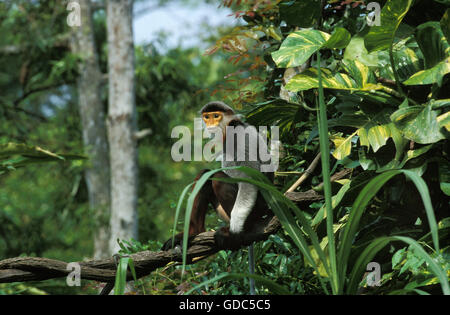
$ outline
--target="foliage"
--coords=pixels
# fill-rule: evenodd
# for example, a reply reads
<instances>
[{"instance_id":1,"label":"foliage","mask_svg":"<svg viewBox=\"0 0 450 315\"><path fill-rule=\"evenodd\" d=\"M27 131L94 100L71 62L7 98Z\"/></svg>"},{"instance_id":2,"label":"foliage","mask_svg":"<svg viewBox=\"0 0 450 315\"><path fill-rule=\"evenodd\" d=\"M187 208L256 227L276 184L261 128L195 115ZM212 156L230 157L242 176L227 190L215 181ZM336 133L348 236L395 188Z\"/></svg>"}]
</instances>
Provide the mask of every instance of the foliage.
<instances>
[{"instance_id":1,"label":"foliage","mask_svg":"<svg viewBox=\"0 0 450 315\"><path fill-rule=\"evenodd\" d=\"M368 13L361 3L343 6L331 1L322 8L320 1L305 1L227 1L247 23L219 40L210 52L222 50L231 54L247 72L241 74L241 82L264 80L265 84L245 99L242 92L235 102L253 104L246 113L250 121L256 125L270 123L279 124L284 134L292 133L298 137L284 136L287 161L299 161L305 152L291 151L294 146L307 147L296 130L305 121L313 121L306 144L311 143L316 148L319 134L322 155L326 160L328 143L332 143L331 153L332 173L344 167L355 169L354 174L339 190L329 185L328 163L322 163L323 177L316 173L312 180L321 178L325 185L326 206L317 205L318 212L298 208L256 174L248 181L258 186L285 229L321 281L323 292L356 294L359 289L367 263L374 259L384 265L392 256L385 245L398 249L405 241L435 280L421 283L421 288L414 293L435 292L433 285L439 283L443 294L449 294L447 265L436 261L446 261L442 249L449 245L442 223L448 216L448 131L449 78L447 68L449 55L447 30L448 11L443 3L427 1L427 22L419 16L425 1L385 1L381 13L381 25L371 27L364 23ZM416 286L392 281L390 285L375 291L382 294L405 292ZM188 218L197 188L215 172L209 172L199 180L188 200L185 214ZM264 56L266 71L248 68L248 59ZM286 187L286 178L278 177L277 184ZM320 119L309 113L320 107ZM403 268L412 268L413 262ZM246 85L242 84L241 91L245 91ZM397 178L402 173L406 178ZM309 10L301 10L309 5Z\"/></svg>"},{"instance_id":2,"label":"foliage","mask_svg":"<svg viewBox=\"0 0 450 315\"><path fill-rule=\"evenodd\" d=\"M70 30L66 23L67 11L63 2L51 0L29 1L0 1L0 32L5 35L0 37L0 148L12 142L34 149L42 158L33 160L27 155L1 160L0 172L7 171L0 178L1 185L0 196L0 259L22 255L47 257L68 261L78 261L91 256L93 250L92 233L97 225L90 212L84 170L89 164L89 160L71 160L76 157L66 153L84 153L75 82L80 58L69 51ZM179 190L189 181L204 164L200 162L186 167L170 159L170 131L173 126L184 124L194 116L200 105L210 100L210 94L224 81L223 77L228 73L236 71L236 66L224 62L220 54L212 58L206 56L197 48L168 47L163 45L167 38L161 36L157 42L136 46L136 101L138 109L138 129L152 129L151 135L139 141L140 184L138 205L139 211L139 234L141 240L169 238L172 214L170 209L176 205ZM107 72L105 10L97 10L94 15L95 38L101 70ZM68 288L63 281L49 281L35 285L49 293L81 293L73 288ZM58 153L54 157L37 152L38 145ZM55 157L59 157L60 163L27 165ZM96 292L95 285L87 283L82 292ZM102 100L106 109L107 99L106 84L102 88ZM216 90L216 97L223 98L225 94Z\"/></svg>"},{"instance_id":3,"label":"foliage","mask_svg":"<svg viewBox=\"0 0 450 315\"><path fill-rule=\"evenodd\" d=\"M184 208L180 194L203 163L180 164L171 162L169 131L175 125L191 122L199 106L212 98L224 100L242 111L249 123L256 125L278 125L284 150L274 186L253 173L248 180L259 186L283 225L283 231L256 245L256 274L269 282L257 282L258 294L280 293L279 285L293 294L355 293L378 294L448 294L449 202L449 75L450 41L448 1L412 0L379 0L382 7L379 26L367 26L368 11L362 1L276 0L225 0L223 6L233 8L235 18L242 20L236 28L221 30L222 35L204 55L197 49L168 49L153 43L136 48L136 97L140 129L151 128L152 135L138 142L141 182L139 197L140 240L122 240L122 254L148 249L157 251L161 244L153 240L169 238L174 210L180 217ZM82 178L85 161L71 160L67 152L82 152L81 135L74 88L79 57L68 52L65 8L54 0L28 1L17 0L0 2L0 64L0 151L21 148L20 154L0 156L1 187L0 196L0 257L35 255L78 261L92 252L91 232L96 227L90 218L85 184ZM190 266L169 265L141 280L142 293L159 294L187 293L191 290L193 294L240 294L248 292L247 253L242 250L238 253L223 252ZM325 195L327 202L295 205L282 195L307 167L320 148L323 163L298 190L303 191L312 188ZM102 71L106 71L106 44L105 11L95 13L95 36ZM62 284L26 286L0 286L0 293L34 293L67 292ZM381 287L369 287L363 275L370 260L382 265ZM328 177L344 168L352 169L351 177L337 183L330 183ZM207 226L216 227L218 222L211 214ZM55 159L62 162L39 165L27 165ZM194 192L189 196L185 213L189 214ZM57 154L41 150L38 146L49 148Z\"/></svg>"}]
</instances>

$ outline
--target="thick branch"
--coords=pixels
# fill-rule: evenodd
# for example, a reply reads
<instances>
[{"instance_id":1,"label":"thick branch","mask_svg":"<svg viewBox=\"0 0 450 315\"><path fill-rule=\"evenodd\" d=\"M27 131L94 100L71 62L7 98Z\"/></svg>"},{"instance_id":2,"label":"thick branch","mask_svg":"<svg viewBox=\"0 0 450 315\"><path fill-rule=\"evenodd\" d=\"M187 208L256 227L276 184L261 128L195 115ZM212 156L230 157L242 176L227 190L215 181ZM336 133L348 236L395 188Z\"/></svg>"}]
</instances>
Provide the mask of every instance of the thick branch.
<instances>
[{"instance_id":1,"label":"thick branch","mask_svg":"<svg viewBox=\"0 0 450 315\"><path fill-rule=\"evenodd\" d=\"M37 281L65 277L73 270L66 270L67 266L66 262L46 258L28 257L17 257L0 261L0 283L24 281ZM149 251L143 251L130 256L133 260L138 278L145 276L158 268L165 266L171 262L182 262L182 254L179 248L166 251L153 252ZM102 282L112 283L115 278L116 268L116 264L113 258L108 259L85 261L79 263L81 270L81 279L94 280ZM215 231L209 231L197 235L191 242L187 254L187 263L191 264L207 256L209 256L219 251L215 243L214 236ZM290 192L285 195L294 202L311 202L323 199L323 197L314 190L309 190L305 192ZM272 234L278 231L281 225L277 217L273 217L264 229L263 234L255 236L255 240L261 241L266 239ZM343 178L350 174L351 170L344 169L331 177L332 181ZM131 274L129 274L127 279L132 280Z\"/></svg>"},{"instance_id":2,"label":"thick branch","mask_svg":"<svg viewBox=\"0 0 450 315\"><path fill-rule=\"evenodd\" d=\"M5 282L30 281L43 280L65 277L73 270L66 270L67 266L66 262L46 258L28 257L17 257L0 261L0 283ZM130 255L133 260L138 278L148 275L157 268L162 267L173 261L182 262L182 255L180 249L176 248L170 250L157 252L145 251ZM116 270L116 265L113 258L79 262L81 269L81 279L94 280L102 282L114 282ZM211 255L219 251L214 240L214 231L209 231L197 235L192 241L187 253L187 264L194 263L201 258ZM275 216L264 230L264 235L265 239L271 234L275 233L281 225ZM130 274L128 279L132 279Z\"/></svg>"}]
</instances>

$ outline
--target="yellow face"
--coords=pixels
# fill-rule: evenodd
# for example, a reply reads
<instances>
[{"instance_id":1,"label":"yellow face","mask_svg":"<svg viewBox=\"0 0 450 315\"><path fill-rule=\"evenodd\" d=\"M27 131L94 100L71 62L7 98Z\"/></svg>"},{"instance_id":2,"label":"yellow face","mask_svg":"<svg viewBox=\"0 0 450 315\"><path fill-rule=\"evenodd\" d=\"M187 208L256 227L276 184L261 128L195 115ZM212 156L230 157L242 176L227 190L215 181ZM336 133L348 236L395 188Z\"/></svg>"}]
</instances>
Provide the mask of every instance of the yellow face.
<instances>
[{"instance_id":1,"label":"yellow face","mask_svg":"<svg viewBox=\"0 0 450 315\"><path fill-rule=\"evenodd\" d=\"M217 111L215 112L206 112L202 114L203 121L204 121L207 127L209 127L218 126L223 118L223 112Z\"/></svg>"}]
</instances>

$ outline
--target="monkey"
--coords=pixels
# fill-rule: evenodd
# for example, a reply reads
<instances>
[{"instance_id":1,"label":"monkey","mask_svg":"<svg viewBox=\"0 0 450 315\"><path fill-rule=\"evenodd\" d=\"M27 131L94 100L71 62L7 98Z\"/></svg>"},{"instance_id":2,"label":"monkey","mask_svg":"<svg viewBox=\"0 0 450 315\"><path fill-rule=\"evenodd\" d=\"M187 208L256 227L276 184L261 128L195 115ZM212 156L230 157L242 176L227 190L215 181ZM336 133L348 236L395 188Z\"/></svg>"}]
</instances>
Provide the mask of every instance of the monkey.
<instances>
[{"instance_id":1,"label":"monkey","mask_svg":"<svg viewBox=\"0 0 450 315\"><path fill-rule=\"evenodd\" d=\"M237 168L216 172L204 185L195 198L189 224L189 241L193 239L196 235L205 231L205 218L209 205L213 206L220 217L229 222L229 226L220 228L214 235L216 245L220 249L237 249L242 246L249 245L262 236L263 228L273 216L272 212L258 189L255 185L245 182L232 183L214 180L224 178L249 178L247 174ZM255 127L244 123L231 107L220 101L213 101L204 105L200 112L206 131L212 134L222 134L222 150L217 153L223 167L246 166L263 172L272 182L274 173L270 168L263 168L269 164L261 158L261 153L268 154L268 150L265 139L258 132ZM184 233L180 233L175 236L174 245L181 245ZM164 243L162 250L169 250L172 246L172 237ZM195 179L195 183L204 174L210 170L202 170ZM256 142L259 146L257 151L251 148Z\"/></svg>"}]
</instances>

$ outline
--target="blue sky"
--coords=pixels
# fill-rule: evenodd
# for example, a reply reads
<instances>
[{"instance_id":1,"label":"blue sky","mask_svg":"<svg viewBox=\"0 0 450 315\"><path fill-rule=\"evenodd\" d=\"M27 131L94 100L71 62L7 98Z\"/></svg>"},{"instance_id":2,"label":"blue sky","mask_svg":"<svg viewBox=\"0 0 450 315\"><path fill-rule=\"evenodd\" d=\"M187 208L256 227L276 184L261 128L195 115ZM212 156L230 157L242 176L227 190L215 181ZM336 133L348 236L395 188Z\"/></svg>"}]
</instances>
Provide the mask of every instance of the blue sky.
<instances>
[{"instance_id":1,"label":"blue sky","mask_svg":"<svg viewBox=\"0 0 450 315\"><path fill-rule=\"evenodd\" d=\"M227 16L232 12L227 8L219 7L219 0L216 4L201 4L193 6L181 5L175 3L159 8L151 10L135 16L133 24L134 30L134 39L136 44L142 44L150 42L157 38L157 34L162 31L169 34L167 45L173 47L180 44L184 47L194 46L199 46L206 49L208 47L202 41L199 34L206 33L200 28L204 27L204 22L211 26L224 25L232 25L236 23L236 19L231 16ZM137 14L141 9L152 5L153 1L141 3L136 3L134 9Z\"/></svg>"}]
</instances>

